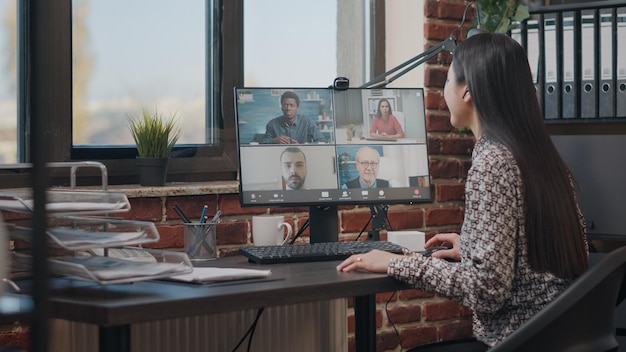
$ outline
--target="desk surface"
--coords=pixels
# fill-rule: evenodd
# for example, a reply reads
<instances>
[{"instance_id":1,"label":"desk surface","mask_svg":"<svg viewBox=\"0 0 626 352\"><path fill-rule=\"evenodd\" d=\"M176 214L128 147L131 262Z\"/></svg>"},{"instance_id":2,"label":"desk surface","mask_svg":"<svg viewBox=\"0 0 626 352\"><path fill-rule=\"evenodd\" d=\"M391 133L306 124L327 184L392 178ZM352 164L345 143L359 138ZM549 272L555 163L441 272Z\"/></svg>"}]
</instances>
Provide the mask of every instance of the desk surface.
<instances>
[{"instance_id":1,"label":"desk surface","mask_svg":"<svg viewBox=\"0 0 626 352\"><path fill-rule=\"evenodd\" d=\"M271 276L265 279L207 284L203 285L153 280L129 284L103 285L80 281L58 278L52 279L50 283L50 317L105 326L116 326L141 322L265 307L300 303L345 297L360 296L409 288L407 285L385 275L362 272L341 273L334 270L339 261L262 265L250 263L242 255L210 261L207 266L267 269L273 270Z\"/></svg>"}]
</instances>

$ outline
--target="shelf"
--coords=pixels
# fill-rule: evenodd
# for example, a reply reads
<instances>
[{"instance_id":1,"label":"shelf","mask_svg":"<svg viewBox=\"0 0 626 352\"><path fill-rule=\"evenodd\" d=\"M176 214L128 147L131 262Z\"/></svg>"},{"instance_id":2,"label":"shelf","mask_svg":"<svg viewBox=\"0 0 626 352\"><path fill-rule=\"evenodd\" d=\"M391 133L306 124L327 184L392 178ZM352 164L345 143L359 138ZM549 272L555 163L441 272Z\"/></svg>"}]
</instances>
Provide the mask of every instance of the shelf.
<instances>
[{"instance_id":1,"label":"shelf","mask_svg":"<svg viewBox=\"0 0 626 352\"><path fill-rule=\"evenodd\" d=\"M135 245L158 242L160 237L155 225L151 222L127 220L122 220L107 218L71 217L55 217L50 220L50 224L46 232L50 245L71 251L98 248L106 248ZM33 240L32 231L28 226L28 220L21 220L8 227L10 238L29 242Z\"/></svg>"},{"instance_id":2,"label":"shelf","mask_svg":"<svg viewBox=\"0 0 626 352\"><path fill-rule=\"evenodd\" d=\"M104 191L60 191L52 190L47 192L47 198L46 211L48 216L73 215L102 214L125 212L130 211L130 204L127 197L124 193ZM0 193L0 210L15 212L20 213L32 214L34 210L34 204L31 193L23 192L18 192L14 193Z\"/></svg>"},{"instance_id":3,"label":"shelf","mask_svg":"<svg viewBox=\"0 0 626 352\"><path fill-rule=\"evenodd\" d=\"M94 282L102 285L128 283L169 277L175 275L187 274L193 272L193 267L186 253L169 251L146 249L135 247L124 247L118 253L125 258L118 258L111 256L92 255L88 256L71 256L48 259L50 273L79 280ZM13 253L15 265L23 269L29 270L32 259L29 255Z\"/></svg>"}]
</instances>

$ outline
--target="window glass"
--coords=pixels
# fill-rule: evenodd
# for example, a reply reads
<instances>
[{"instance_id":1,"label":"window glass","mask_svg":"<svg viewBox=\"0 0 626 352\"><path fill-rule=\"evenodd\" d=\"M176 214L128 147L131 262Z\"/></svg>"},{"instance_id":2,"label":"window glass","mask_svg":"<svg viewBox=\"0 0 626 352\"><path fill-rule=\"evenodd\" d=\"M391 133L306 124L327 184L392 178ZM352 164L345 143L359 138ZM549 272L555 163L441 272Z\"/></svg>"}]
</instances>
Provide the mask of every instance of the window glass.
<instances>
[{"instance_id":1,"label":"window glass","mask_svg":"<svg viewBox=\"0 0 626 352\"><path fill-rule=\"evenodd\" d=\"M182 131L178 144L198 144L211 143L213 122L207 113L207 5L207 0L174 1L168 0L74 0L72 4L73 106L72 138L74 146L134 145L128 126L128 118L141 112L142 107L152 110L158 109L165 117L174 114L180 119Z\"/></svg>"},{"instance_id":2,"label":"window glass","mask_svg":"<svg viewBox=\"0 0 626 352\"><path fill-rule=\"evenodd\" d=\"M1 23L0 28L0 163L16 163L18 160L18 136L17 99L17 59L17 43L16 0L0 0L0 19Z\"/></svg>"},{"instance_id":3,"label":"window glass","mask_svg":"<svg viewBox=\"0 0 626 352\"><path fill-rule=\"evenodd\" d=\"M298 1L286 0L244 0L244 86L307 87L328 87L338 75L337 32L337 0Z\"/></svg>"}]
</instances>

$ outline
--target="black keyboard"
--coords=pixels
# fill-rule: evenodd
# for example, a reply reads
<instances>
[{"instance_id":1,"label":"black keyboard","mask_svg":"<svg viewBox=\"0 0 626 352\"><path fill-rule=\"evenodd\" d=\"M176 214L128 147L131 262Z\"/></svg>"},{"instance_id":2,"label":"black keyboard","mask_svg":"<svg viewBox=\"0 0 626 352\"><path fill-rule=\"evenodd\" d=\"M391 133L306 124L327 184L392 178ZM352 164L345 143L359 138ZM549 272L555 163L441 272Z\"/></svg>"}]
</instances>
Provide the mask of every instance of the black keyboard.
<instances>
[{"instance_id":1,"label":"black keyboard","mask_svg":"<svg viewBox=\"0 0 626 352\"><path fill-rule=\"evenodd\" d=\"M364 242L353 241L349 242L331 242L308 244L304 244L288 245L240 247L239 253L248 258L250 262L261 264L308 262L338 260L342 260L353 254L365 253L373 249L377 249L399 254L403 253L403 247L394 243L385 241L366 241Z\"/></svg>"}]
</instances>

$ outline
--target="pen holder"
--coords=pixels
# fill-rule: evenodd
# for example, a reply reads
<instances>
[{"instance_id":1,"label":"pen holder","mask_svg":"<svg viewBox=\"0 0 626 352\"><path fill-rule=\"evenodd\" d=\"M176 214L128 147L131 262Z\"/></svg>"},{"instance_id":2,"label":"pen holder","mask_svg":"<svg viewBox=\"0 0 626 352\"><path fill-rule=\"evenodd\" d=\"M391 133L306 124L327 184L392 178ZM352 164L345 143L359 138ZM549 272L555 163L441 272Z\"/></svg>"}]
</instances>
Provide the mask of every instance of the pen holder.
<instances>
[{"instance_id":1,"label":"pen holder","mask_svg":"<svg viewBox=\"0 0 626 352\"><path fill-rule=\"evenodd\" d=\"M206 223L184 223L184 249L189 258L192 262L197 261L217 259L216 236L216 222L208 222Z\"/></svg>"}]
</instances>

